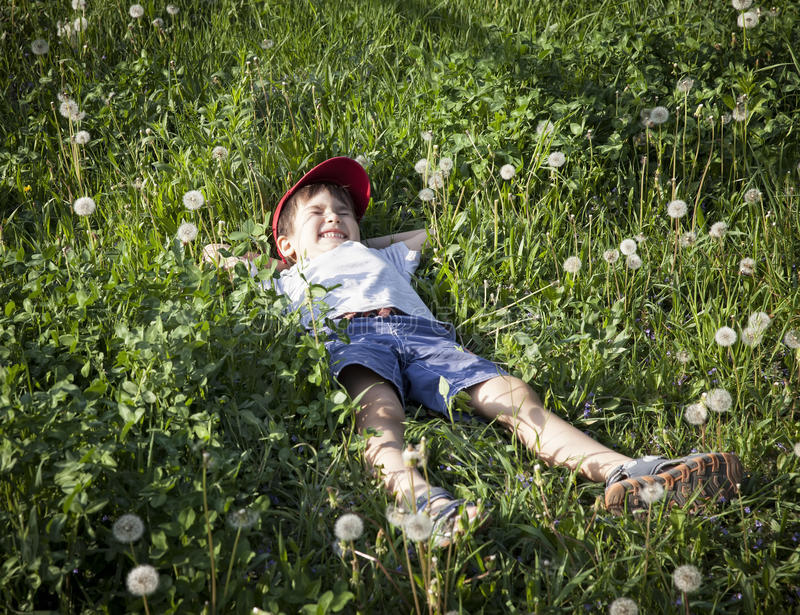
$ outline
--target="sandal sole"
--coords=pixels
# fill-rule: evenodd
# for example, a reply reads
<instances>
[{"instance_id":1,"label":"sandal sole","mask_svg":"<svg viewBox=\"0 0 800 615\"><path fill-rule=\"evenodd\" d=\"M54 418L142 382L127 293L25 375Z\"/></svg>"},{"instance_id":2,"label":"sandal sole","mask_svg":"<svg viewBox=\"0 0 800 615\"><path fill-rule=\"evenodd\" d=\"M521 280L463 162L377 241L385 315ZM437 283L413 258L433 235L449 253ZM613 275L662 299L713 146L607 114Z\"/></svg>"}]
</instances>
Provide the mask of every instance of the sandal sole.
<instances>
[{"instance_id":1,"label":"sandal sole","mask_svg":"<svg viewBox=\"0 0 800 615\"><path fill-rule=\"evenodd\" d=\"M742 482L743 470L739 458L731 453L707 453L690 456L682 463L656 475L627 478L608 487L605 492L605 504L607 509L614 514L622 514L627 507L627 511L645 510L649 507L640 497L640 490L648 484L659 483L664 487L669 504L683 506L699 491L703 500L716 501L720 496L730 500L738 491L738 485ZM697 501L691 510L697 509L702 502Z\"/></svg>"}]
</instances>

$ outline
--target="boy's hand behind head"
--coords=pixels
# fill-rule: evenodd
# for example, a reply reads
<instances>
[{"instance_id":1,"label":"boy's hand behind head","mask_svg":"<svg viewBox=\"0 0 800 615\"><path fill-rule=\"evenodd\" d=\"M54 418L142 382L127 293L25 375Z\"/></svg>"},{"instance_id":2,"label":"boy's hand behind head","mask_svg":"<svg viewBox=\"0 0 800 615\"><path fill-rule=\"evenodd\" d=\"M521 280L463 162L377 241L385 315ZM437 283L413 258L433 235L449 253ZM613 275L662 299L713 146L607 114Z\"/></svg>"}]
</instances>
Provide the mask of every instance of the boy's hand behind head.
<instances>
[{"instance_id":1,"label":"boy's hand behind head","mask_svg":"<svg viewBox=\"0 0 800 615\"><path fill-rule=\"evenodd\" d=\"M230 248L229 244L219 243L212 243L204 246L202 253L202 261L205 263L213 264L220 267L225 270L232 269L239 260L242 260L233 256L225 257L220 253L220 250L229 250Z\"/></svg>"}]
</instances>

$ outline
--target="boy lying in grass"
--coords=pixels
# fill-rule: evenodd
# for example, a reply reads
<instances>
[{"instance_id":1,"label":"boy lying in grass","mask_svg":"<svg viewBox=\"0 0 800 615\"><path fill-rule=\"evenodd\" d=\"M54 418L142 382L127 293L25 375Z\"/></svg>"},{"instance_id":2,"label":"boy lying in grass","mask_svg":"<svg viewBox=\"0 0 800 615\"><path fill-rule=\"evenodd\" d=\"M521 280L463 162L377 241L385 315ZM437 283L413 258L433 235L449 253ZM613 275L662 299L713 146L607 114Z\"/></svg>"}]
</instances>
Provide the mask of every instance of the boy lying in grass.
<instances>
[{"instance_id":1,"label":"boy lying in grass","mask_svg":"<svg viewBox=\"0 0 800 615\"><path fill-rule=\"evenodd\" d=\"M280 258L280 278L269 281L277 291L288 296L308 330L324 318L347 319L348 344L331 331L327 341L331 372L353 398L361 396L355 422L360 433L367 436L365 459L402 506L430 514L438 544L447 544L454 533L464 529L461 523L476 524L483 520L476 505L452 497L444 488L431 486L417 469L404 463L404 404L410 400L447 415L448 401L461 390L466 392L476 413L505 426L546 464L576 468L589 480L606 483L605 505L615 513L644 507L664 490L669 501L682 505L699 490L702 498L735 495L743 472L738 457L729 453L704 453L671 460L654 457L632 459L602 445L546 409L530 386L495 364L464 349L456 342L453 327L436 319L410 285L429 233L424 229L361 241L358 223L370 203L370 181L364 169L353 159L338 157L327 160L308 172L281 198L273 217L273 233ZM310 304L308 288L311 283L329 289L322 302ZM204 247L204 259L219 263L221 243ZM440 394L440 379L447 382L447 395ZM235 259L222 264L231 267Z\"/></svg>"}]
</instances>

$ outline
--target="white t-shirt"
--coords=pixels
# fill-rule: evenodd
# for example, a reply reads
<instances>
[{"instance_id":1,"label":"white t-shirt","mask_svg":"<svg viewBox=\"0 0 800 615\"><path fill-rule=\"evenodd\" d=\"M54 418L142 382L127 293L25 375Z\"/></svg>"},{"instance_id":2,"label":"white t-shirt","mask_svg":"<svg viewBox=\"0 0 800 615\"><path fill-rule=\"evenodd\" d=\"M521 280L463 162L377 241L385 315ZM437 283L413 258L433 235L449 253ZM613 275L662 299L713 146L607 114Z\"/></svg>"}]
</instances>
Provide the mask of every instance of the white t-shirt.
<instances>
[{"instance_id":1,"label":"white t-shirt","mask_svg":"<svg viewBox=\"0 0 800 615\"><path fill-rule=\"evenodd\" d=\"M308 308L309 287L314 285L310 292L315 320L325 317L334 319L350 312L363 312L386 307L394 307L410 315L436 321L436 319L411 286L411 276L418 266L420 255L419 251L412 251L401 241L383 249L373 249L353 241L347 241L333 249L312 259L307 259L282 272L279 278L267 280L263 285L289 297L293 310L300 310L303 325L310 328L311 318Z\"/></svg>"}]
</instances>

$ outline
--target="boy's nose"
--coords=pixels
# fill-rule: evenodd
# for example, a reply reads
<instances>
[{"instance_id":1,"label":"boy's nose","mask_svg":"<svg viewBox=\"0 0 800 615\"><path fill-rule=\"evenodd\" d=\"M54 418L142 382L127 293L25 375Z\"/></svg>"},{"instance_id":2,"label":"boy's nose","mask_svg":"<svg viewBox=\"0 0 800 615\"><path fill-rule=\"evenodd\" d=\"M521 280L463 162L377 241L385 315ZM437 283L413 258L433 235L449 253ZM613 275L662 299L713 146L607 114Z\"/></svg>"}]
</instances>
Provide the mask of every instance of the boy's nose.
<instances>
[{"instance_id":1,"label":"boy's nose","mask_svg":"<svg viewBox=\"0 0 800 615\"><path fill-rule=\"evenodd\" d=\"M326 211L326 216L325 214L326 221L338 221L339 219L338 215L335 210L330 209Z\"/></svg>"}]
</instances>

